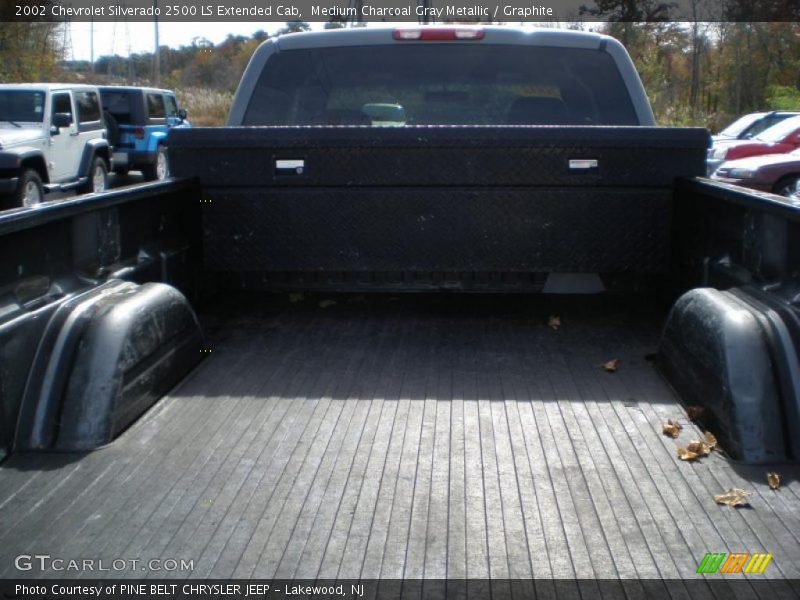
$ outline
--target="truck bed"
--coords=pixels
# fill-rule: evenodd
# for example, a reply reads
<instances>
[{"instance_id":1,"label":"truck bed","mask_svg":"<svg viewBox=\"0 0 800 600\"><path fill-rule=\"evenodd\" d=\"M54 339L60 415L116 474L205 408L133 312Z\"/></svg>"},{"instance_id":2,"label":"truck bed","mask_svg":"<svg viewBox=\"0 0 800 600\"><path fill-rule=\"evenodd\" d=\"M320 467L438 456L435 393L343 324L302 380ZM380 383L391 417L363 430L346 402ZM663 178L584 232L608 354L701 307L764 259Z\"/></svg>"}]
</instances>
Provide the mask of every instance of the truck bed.
<instances>
[{"instance_id":1,"label":"truck bed","mask_svg":"<svg viewBox=\"0 0 800 600\"><path fill-rule=\"evenodd\" d=\"M700 434L652 363L665 313L640 298L519 296L305 296L248 295L213 306L202 317L208 337L207 359L142 419L110 445L88 454L14 453L0 469L0 577L21 576L12 565L16 554L41 552L65 558L175 558L195 561L191 577L404 578L696 578L695 569L706 552L773 552L765 578L800 578L800 470L795 467L743 467L716 452L694 464L678 461L674 449ZM795 596L798 583L775 581L767 588L736 587L736 597ZM750 509L732 509L715 504L712 496L732 486L751 490ZM661 435L661 421L679 417L685 428L677 441ZM689 597L679 581L646 592L657 597ZM779 470L784 484L776 493L766 486L766 470ZM602 362L620 359L617 372L604 372ZM548 316L560 315L561 328L548 328Z\"/></svg>"}]
</instances>

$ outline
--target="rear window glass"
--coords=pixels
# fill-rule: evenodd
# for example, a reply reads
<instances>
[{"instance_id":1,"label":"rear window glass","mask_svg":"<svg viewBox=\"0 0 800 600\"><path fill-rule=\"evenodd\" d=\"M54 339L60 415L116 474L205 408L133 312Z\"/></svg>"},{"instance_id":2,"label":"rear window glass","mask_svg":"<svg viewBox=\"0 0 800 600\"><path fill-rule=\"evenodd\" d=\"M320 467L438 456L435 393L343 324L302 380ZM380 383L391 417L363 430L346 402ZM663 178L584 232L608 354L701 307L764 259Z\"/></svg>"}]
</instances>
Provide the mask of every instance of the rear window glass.
<instances>
[{"instance_id":1,"label":"rear window glass","mask_svg":"<svg viewBox=\"0 0 800 600\"><path fill-rule=\"evenodd\" d=\"M800 117L794 117L784 120L763 131L756 137L759 140L771 143L781 142L788 136L797 130L800 130Z\"/></svg>"},{"instance_id":2,"label":"rear window glass","mask_svg":"<svg viewBox=\"0 0 800 600\"><path fill-rule=\"evenodd\" d=\"M739 118L723 130L719 132L720 136L736 138L748 129L753 129L757 126L753 124L760 119L765 120L767 119L760 113L754 113Z\"/></svg>"},{"instance_id":3,"label":"rear window glass","mask_svg":"<svg viewBox=\"0 0 800 600\"><path fill-rule=\"evenodd\" d=\"M132 94L127 92L102 92L103 107L114 116L118 123L123 124L132 124Z\"/></svg>"},{"instance_id":4,"label":"rear window glass","mask_svg":"<svg viewBox=\"0 0 800 600\"><path fill-rule=\"evenodd\" d=\"M327 48L284 51L271 56L260 77L244 119L244 125L496 125L509 124L638 125L638 120L623 81L611 56L604 51L511 45L453 44L418 44Z\"/></svg>"},{"instance_id":5,"label":"rear window glass","mask_svg":"<svg viewBox=\"0 0 800 600\"><path fill-rule=\"evenodd\" d=\"M759 122L755 124L748 130L748 135L755 136L781 122L790 117L792 115L774 115L763 119Z\"/></svg>"},{"instance_id":6,"label":"rear window glass","mask_svg":"<svg viewBox=\"0 0 800 600\"><path fill-rule=\"evenodd\" d=\"M148 93L146 96L149 119L163 119L166 117L165 108L163 97L161 94Z\"/></svg>"},{"instance_id":7,"label":"rear window glass","mask_svg":"<svg viewBox=\"0 0 800 600\"><path fill-rule=\"evenodd\" d=\"M97 93L93 92L77 92L75 95L79 122L84 123L100 121L100 105Z\"/></svg>"}]
</instances>

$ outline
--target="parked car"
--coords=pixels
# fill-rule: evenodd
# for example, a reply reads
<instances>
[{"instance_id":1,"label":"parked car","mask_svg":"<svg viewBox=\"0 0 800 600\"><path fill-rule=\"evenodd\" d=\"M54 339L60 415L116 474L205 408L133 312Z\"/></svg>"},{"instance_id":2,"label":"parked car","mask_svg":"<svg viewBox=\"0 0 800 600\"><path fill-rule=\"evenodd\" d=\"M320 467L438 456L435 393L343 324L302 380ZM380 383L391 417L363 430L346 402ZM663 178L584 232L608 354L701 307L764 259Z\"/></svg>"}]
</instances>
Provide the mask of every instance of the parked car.
<instances>
[{"instance_id":1,"label":"parked car","mask_svg":"<svg viewBox=\"0 0 800 600\"><path fill-rule=\"evenodd\" d=\"M789 197L796 192L797 186L800 181L800 148L788 154L774 154L750 157L726 162L717 169L711 178L754 189L770 192Z\"/></svg>"},{"instance_id":2,"label":"parked car","mask_svg":"<svg viewBox=\"0 0 800 600\"><path fill-rule=\"evenodd\" d=\"M99 193L106 190L110 156L99 91L93 86L67 84L0 84L0 201L4 208L36 205L43 201L45 192L76 189L81 193Z\"/></svg>"},{"instance_id":3,"label":"parked car","mask_svg":"<svg viewBox=\"0 0 800 600\"><path fill-rule=\"evenodd\" d=\"M772 154L784 154L792 151L800 146L800 116L795 116L784 120L763 131L751 139L740 140L720 141L715 142L708 153L707 168L709 174L713 173L723 162L753 156Z\"/></svg>"},{"instance_id":4,"label":"parked car","mask_svg":"<svg viewBox=\"0 0 800 600\"><path fill-rule=\"evenodd\" d=\"M138 87L103 86L100 90L112 134L114 173L125 175L132 170L140 170L147 180L163 180L169 176L169 167L166 149L166 139L169 130L174 127L190 127L185 110L180 108L174 92L168 90Z\"/></svg>"},{"instance_id":5,"label":"parked car","mask_svg":"<svg viewBox=\"0 0 800 600\"><path fill-rule=\"evenodd\" d=\"M713 142L740 139L749 139L757 135L761 132L788 118L796 116L800 116L800 111L770 111L766 112L757 112L748 114L741 117L712 137Z\"/></svg>"}]
</instances>

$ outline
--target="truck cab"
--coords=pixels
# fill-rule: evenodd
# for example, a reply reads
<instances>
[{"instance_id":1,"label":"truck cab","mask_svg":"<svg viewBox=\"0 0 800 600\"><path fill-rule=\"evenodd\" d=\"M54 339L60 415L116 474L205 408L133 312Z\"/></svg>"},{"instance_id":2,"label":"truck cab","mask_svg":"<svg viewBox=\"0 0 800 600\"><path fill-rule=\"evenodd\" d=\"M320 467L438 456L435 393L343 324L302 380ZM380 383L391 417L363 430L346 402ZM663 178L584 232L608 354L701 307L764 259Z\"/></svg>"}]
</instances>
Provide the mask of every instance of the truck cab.
<instances>
[{"instance_id":1,"label":"truck cab","mask_svg":"<svg viewBox=\"0 0 800 600\"><path fill-rule=\"evenodd\" d=\"M100 193L107 189L107 173L110 166L110 155L98 88L92 86L65 84L26 84L22 85L0 85L0 196L5 208L20 206L34 206L43 201L45 192L75 189L80 193Z\"/></svg>"},{"instance_id":2,"label":"truck cab","mask_svg":"<svg viewBox=\"0 0 800 600\"><path fill-rule=\"evenodd\" d=\"M106 86L100 88L107 120L113 121L116 126L111 136L111 141L114 148L114 171L120 175L125 175L132 170L140 170L147 181L164 180L169 176L169 165L167 157L166 140L169 130L173 128L186 128L192 126L186 118L186 111L180 107L173 91L161 89L136 87Z\"/></svg>"}]
</instances>

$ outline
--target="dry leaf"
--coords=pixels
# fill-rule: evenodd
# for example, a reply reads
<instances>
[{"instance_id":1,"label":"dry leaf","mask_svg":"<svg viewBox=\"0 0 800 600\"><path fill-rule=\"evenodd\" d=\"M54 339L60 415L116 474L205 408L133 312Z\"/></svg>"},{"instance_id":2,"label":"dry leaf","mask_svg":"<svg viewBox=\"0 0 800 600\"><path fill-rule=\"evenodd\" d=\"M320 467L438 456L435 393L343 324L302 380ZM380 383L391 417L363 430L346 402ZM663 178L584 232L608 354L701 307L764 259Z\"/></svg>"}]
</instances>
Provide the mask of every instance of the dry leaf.
<instances>
[{"instance_id":1,"label":"dry leaf","mask_svg":"<svg viewBox=\"0 0 800 600\"><path fill-rule=\"evenodd\" d=\"M767 480L769 487L773 490L777 490L780 486L780 475L775 472L767 472Z\"/></svg>"},{"instance_id":2,"label":"dry leaf","mask_svg":"<svg viewBox=\"0 0 800 600\"><path fill-rule=\"evenodd\" d=\"M663 423L662 424L662 434L666 435L673 438L677 438L682 428L679 422L670 419Z\"/></svg>"},{"instance_id":3,"label":"dry leaf","mask_svg":"<svg viewBox=\"0 0 800 600\"><path fill-rule=\"evenodd\" d=\"M686 408L687 415L690 420L694 422L701 418L705 411L705 407L695 405L691 405Z\"/></svg>"},{"instance_id":4,"label":"dry leaf","mask_svg":"<svg viewBox=\"0 0 800 600\"><path fill-rule=\"evenodd\" d=\"M336 305L336 301L334 300L329 299L319 302L319 307L324 309L332 306Z\"/></svg>"},{"instance_id":5,"label":"dry leaf","mask_svg":"<svg viewBox=\"0 0 800 600\"><path fill-rule=\"evenodd\" d=\"M694 440L687 443L687 448L690 452L695 453L698 455L706 456L711 453L711 448L704 441L698 440Z\"/></svg>"},{"instance_id":6,"label":"dry leaf","mask_svg":"<svg viewBox=\"0 0 800 600\"><path fill-rule=\"evenodd\" d=\"M603 363L602 368L607 372L617 372L619 365L619 359L613 359Z\"/></svg>"},{"instance_id":7,"label":"dry leaf","mask_svg":"<svg viewBox=\"0 0 800 600\"><path fill-rule=\"evenodd\" d=\"M698 458L699 454L688 449L689 448L678 447L677 450L677 455L680 460L687 461L692 461Z\"/></svg>"},{"instance_id":8,"label":"dry leaf","mask_svg":"<svg viewBox=\"0 0 800 600\"><path fill-rule=\"evenodd\" d=\"M556 330L561 326L561 322L560 317L555 315L551 315L548 320L548 325L551 329Z\"/></svg>"},{"instance_id":9,"label":"dry leaf","mask_svg":"<svg viewBox=\"0 0 800 600\"><path fill-rule=\"evenodd\" d=\"M289 302L292 303L296 303L300 302L304 300L304 296L303 294L298 292L294 292L289 294Z\"/></svg>"},{"instance_id":10,"label":"dry leaf","mask_svg":"<svg viewBox=\"0 0 800 600\"><path fill-rule=\"evenodd\" d=\"M709 449L713 450L714 448L718 449L718 442L715 436L710 432L707 431L703 433L703 438L704 442L708 445Z\"/></svg>"},{"instance_id":11,"label":"dry leaf","mask_svg":"<svg viewBox=\"0 0 800 600\"><path fill-rule=\"evenodd\" d=\"M750 495L750 492L737 488L731 488L720 494L714 496L714 499L717 504L726 505L730 507L743 506L749 506L749 502L745 498Z\"/></svg>"}]
</instances>

